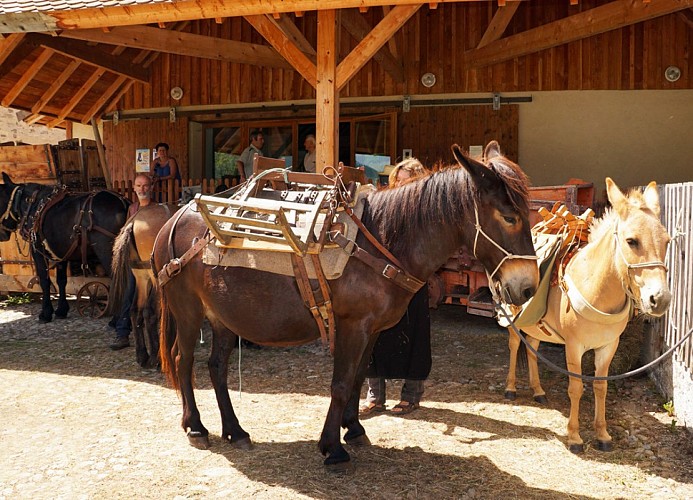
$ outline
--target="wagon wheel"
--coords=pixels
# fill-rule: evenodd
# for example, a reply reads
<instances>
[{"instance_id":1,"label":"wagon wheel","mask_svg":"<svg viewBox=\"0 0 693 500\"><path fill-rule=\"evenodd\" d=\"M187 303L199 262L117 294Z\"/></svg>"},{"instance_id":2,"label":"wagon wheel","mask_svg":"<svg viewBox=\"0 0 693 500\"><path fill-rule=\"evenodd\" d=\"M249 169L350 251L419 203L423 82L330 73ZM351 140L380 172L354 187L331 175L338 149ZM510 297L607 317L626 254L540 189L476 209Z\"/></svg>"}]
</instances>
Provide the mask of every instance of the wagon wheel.
<instances>
[{"instance_id":1,"label":"wagon wheel","mask_svg":"<svg viewBox=\"0 0 693 500\"><path fill-rule=\"evenodd\" d=\"M107 310L109 289L106 285L98 281L93 281L87 283L81 287L77 295L77 307L80 315L95 318L99 318L103 316Z\"/></svg>"},{"instance_id":2,"label":"wagon wheel","mask_svg":"<svg viewBox=\"0 0 693 500\"><path fill-rule=\"evenodd\" d=\"M445 284L444 280L439 274L434 274L429 278L428 283L429 308L436 308L442 303L444 298Z\"/></svg>"}]
</instances>

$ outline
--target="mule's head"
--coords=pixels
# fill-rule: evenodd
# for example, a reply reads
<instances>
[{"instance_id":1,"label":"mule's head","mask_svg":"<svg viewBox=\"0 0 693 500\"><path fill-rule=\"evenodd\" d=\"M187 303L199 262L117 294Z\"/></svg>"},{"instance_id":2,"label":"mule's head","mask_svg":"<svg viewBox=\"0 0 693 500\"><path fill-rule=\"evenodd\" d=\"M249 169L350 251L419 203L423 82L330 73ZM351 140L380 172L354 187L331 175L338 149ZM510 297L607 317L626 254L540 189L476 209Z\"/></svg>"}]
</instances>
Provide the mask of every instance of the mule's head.
<instances>
[{"instance_id":1,"label":"mule's head","mask_svg":"<svg viewBox=\"0 0 693 500\"><path fill-rule=\"evenodd\" d=\"M616 239L615 264L629 293L631 293L642 312L654 316L661 316L666 312L671 300L671 293L668 286L667 269L664 263L667 247L671 238L659 219L660 211L659 198L656 183L652 181L643 192L635 191L625 196L611 178L606 178L607 196L618 217L615 233Z\"/></svg>"},{"instance_id":2,"label":"mule's head","mask_svg":"<svg viewBox=\"0 0 693 500\"><path fill-rule=\"evenodd\" d=\"M18 185L13 183L8 175L4 172L2 172L3 183L0 186L0 241L9 241L12 231L16 230L18 222L16 216L12 212L12 206L14 202L14 197Z\"/></svg>"},{"instance_id":3,"label":"mule's head","mask_svg":"<svg viewBox=\"0 0 693 500\"><path fill-rule=\"evenodd\" d=\"M458 146L453 146L453 152L459 164L467 170L476 186L477 195L475 211L476 231L473 251L476 258L483 264L490 276L490 286L499 288L505 300L516 305L520 305L527 301L536 291L539 281L539 273L530 231L527 178L520 168L501 154L499 144L493 140L486 148L484 155L485 164L463 155Z\"/></svg>"}]
</instances>

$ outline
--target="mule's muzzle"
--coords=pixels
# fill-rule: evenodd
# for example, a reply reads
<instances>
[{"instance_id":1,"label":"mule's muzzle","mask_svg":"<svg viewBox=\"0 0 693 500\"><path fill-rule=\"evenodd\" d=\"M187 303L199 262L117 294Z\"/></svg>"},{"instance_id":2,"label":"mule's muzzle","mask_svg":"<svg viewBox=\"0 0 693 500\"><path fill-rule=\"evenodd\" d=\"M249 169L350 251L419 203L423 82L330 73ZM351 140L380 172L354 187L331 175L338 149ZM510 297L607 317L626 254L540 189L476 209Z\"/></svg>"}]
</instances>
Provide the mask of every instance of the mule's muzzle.
<instances>
[{"instance_id":1,"label":"mule's muzzle","mask_svg":"<svg viewBox=\"0 0 693 500\"><path fill-rule=\"evenodd\" d=\"M654 317L659 317L665 314L671 302L671 291L667 288L660 288L653 291L642 289L641 292L641 308L644 313Z\"/></svg>"},{"instance_id":2,"label":"mule's muzzle","mask_svg":"<svg viewBox=\"0 0 693 500\"><path fill-rule=\"evenodd\" d=\"M502 291L504 300L508 303L519 306L528 301L536 293L539 283L539 274L538 267L535 261L521 261L518 260L507 263L501 270L501 274L500 278L502 285Z\"/></svg>"}]
</instances>

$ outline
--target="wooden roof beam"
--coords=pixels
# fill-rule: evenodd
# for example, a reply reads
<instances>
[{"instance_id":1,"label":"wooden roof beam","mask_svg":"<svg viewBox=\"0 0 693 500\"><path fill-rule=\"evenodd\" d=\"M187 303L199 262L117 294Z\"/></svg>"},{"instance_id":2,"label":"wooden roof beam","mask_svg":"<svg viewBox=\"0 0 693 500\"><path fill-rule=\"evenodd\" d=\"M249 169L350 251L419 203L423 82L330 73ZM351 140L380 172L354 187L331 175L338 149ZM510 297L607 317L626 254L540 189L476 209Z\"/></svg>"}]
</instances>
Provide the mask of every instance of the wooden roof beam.
<instances>
[{"instance_id":1,"label":"wooden roof beam","mask_svg":"<svg viewBox=\"0 0 693 500\"><path fill-rule=\"evenodd\" d=\"M83 116L81 122L83 124L87 124L117 91L127 80L126 76L120 75L98 99L92 107Z\"/></svg>"},{"instance_id":2,"label":"wooden roof beam","mask_svg":"<svg viewBox=\"0 0 693 500\"><path fill-rule=\"evenodd\" d=\"M0 77L8 74L25 59L37 48L36 45L30 43L24 35L13 38L13 41L4 46L3 52L0 56L1 61L0 66Z\"/></svg>"},{"instance_id":3,"label":"wooden roof beam","mask_svg":"<svg viewBox=\"0 0 693 500\"><path fill-rule=\"evenodd\" d=\"M661 0L647 4L638 1L626 0L618 0L572 15L568 17L491 43L481 48L469 50L464 53L464 63L467 68L477 68L491 65L575 41L665 15L681 11L693 5L693 0Z\"/></svg>"},{"instance_id":4,"label":"wooden roof beam","mask_svg":"<svg viewBox=\"0 0 693 500\"><path fill-rule=\"evenodd\" d=\"M100 67L117 74L132 78L147 84L149 83L149 70L141 66L135 65L119 56L108 53L96 47L90 46L81 42L61 37L54 37L41 34L31 34L26 37L32 42L40 46L49 48L64 55L91 65Z\"/></svg>"},{"instance_id":5,"label":"wooden roof beam","mask_svg":"<svg viewBox=\"0 0 693 500\"><path fill-rule=\"evenodd\" d=\"M338 66L336 71L337 83L337 89L341 90L348 82L384 45L407 21L421 7L421 3L414 5L400 5L392 9L372 30L341 62Z\"/></svg>"},{"instance_id":6,"label":"wooden roof beam","mask_svg":"<svg viewBox=\"0 0 693 500\"><path fill-rule=\"evenodd\" d=\"M282 29L271 16L259 15L257 16L248 16L245 18L291 65L311 86L315 88L317 83L317 72L316 68L315 57L311 59L298 48L298 47Z\"/></svg>"},{"instance_id":7,"label":"wooden roof beam","mask_svg":"<svg viewBox=\"0 0 693 500\"><path fill-rule=\"evenodd\" d=\"M503 7L499 7L476 48L478 49L485 46L492 42L501 38L508 25L512 19L520 5L520 1L513 1Z\"/></svg>"},{"instance_id":8,"label":"wooden roof beam","mask_svg":"<svg viewBox=\"0 0 693 500\"><path fill-rule=\"evenodd\" d=\"M49 128L55 127L65 120L68 115L91 89L106 71L105 69L98 67L77 92L72 97L69 101L58 114L58 117L54 120L48 123Z\"/></svg>"},{"instance_id":9,"label":"wooden roof beam","mask_svg":"<svg viewBox=\"0 0 693 500\"><path fill-rule=\"evenodd\" d=\"M123 45L127 47L208 59L218 60L235 63L248 64L286 69L293 69L289 63L272 48L262 45L223 39L177 31L165 30L143 26L115 27L109 34L96 29L68 31L61 32L61 37L73 38L88 41L118 45Z\"/></svg>"},{"instance_id":10,"label":"wooden roof beam","mask_svg":"<svg viewBox=\"0 0 693 500\"><path fill-rule=\"evenodd\" d=\"M0 40L0 65L4 63L5 61L12 53L21 43L24 39L26 35L22 33L20 34L12 34L4 39Z\"/></svg>"},{"instance_id":11,"label":"wooden roof beam","mask_svg":"<svg viewBox=\"0 0 693 500\"><path fill-rule=\"evenodd\" d=\"M681 20L686 24L687 24L690 29L693 29L693 9L689 9L679 12L678 14Z\"/></svg>"},{"instance_id":12,"label":"wooden roof beam","mask_svg":"<svg viewBox=\"0 0 693 500\"><path fill-rule=\"evenodd\" d=\"M13 102L21 93L24 89L53 55L53 51L49 49L44 49L25 72L5 96L1 103L4 107L10 107Z\"/></svg>"},{"instance_id":13,"label":"wooden roof beam","mask_svg":"<svg viewBox=\"0 0 693 500\"><path fill-rule=\"evenodd\" d=\"M344 10L341 14L341 24L348 33L358 42L364 39L371 30L371 27L362 15L358 14L355 10ZM396 82L404 82L405 77L403 65L388 49L383 46L373 57Z\"/></svg>"},{"instance_id":14,"label":"wooden roof beam","mask_svg":"<svg viewBox=\"0 0 693 500\"><path fill-rule=\"evenodd\" d=\"M356 8L381 7L384 3L392 6L421 5L421 0L322 0L318 3L313 0L266 0L261 2L256 0L183 0L174 2L134 3L109 7L79 9L36 13L32 12L7 14L0 17L0 33L23 32L34 31L38 32L81 29L149 24L154 19L158 22L168 23L184 20L213 19L220 17L231 17L324 10ZM478 1L479 0L439 0L435 3L454 3Z\"/></svg>"},{"instance_id":15,"label":"wooden roof beam","mask_svg":"<svg viewBox=\"0 0 693 500\"><path fill-rule=\"evenodd\" d=\"M31 107L31 112L35 115L39 114L47 104L79 66L81 62L73 59L65 68L60 75L51 85L35 104Z\"/></svg>"}]
</instances>

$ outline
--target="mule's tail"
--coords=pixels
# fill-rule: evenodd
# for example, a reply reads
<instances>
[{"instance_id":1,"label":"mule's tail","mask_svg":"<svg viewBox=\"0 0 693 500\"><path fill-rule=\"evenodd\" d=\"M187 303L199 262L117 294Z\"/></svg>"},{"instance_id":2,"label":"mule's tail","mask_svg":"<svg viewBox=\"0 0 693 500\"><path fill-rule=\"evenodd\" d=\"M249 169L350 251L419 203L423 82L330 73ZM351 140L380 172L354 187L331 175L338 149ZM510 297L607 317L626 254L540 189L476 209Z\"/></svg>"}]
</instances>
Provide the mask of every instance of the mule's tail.
<instances>
[{"instance_id":1,"label":"mule's tail","mask_svg":"<svg viewBox=\"0 0 693 500\"><path fill-rule=\"evenodd\" d=\"M161 362L161 371L165 376L169 383L176 391L180 391L180 387L175 360L177 352L175 320L171 312L166 295L163 290L160 290L160 305L161 303L159 355Z\"/></svg>"},{"instance_id":2,"label":"mule's tail","mask_svg":"<svg viewBox=\"0 0 693 500\"><path fill-rule=\"evenodd\" d=\"M107 314L111 315L119 313L123 303L123 298L125 294L131 272L130 251L133 244L133 223L131 222L123 227L113 243L113 256L111 264L111 283L109 293L108 307Z\"/></svg>"}]
</instances>

